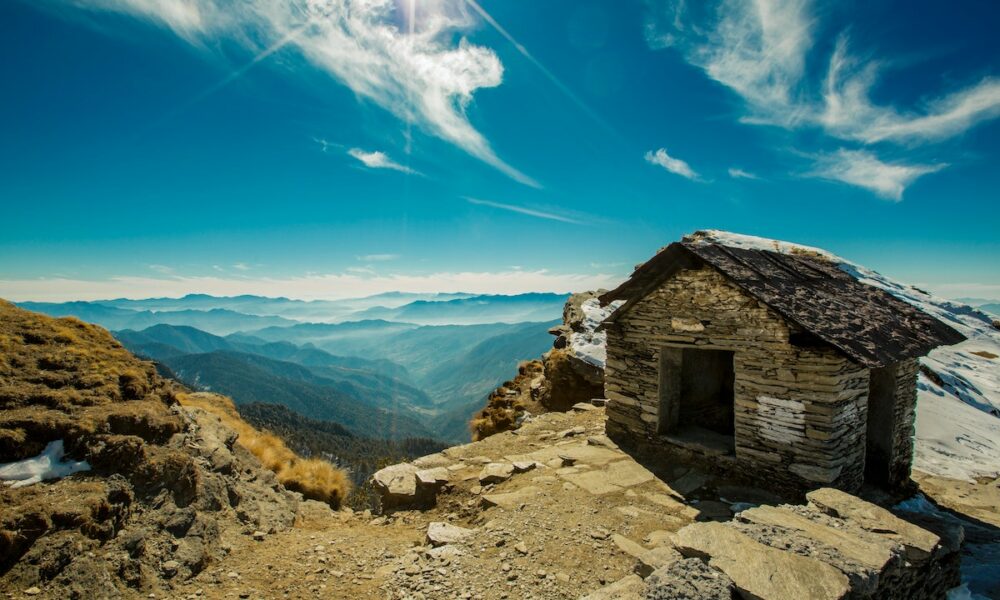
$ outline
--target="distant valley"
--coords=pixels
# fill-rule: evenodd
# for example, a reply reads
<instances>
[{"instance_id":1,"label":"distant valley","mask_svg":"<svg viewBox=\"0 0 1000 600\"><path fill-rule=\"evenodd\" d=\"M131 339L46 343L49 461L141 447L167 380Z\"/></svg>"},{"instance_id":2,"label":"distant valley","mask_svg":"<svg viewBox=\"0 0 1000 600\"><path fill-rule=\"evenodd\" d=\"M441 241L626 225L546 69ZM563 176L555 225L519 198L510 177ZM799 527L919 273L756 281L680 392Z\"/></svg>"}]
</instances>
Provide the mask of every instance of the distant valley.
<instances>
[{"instance_id":1,"label":"distant valley","mask_svg":"<svg viewBox=\"0 0 1000 600\"><path fill-rule=\"evenodd\" d=\"M361 299L310 302L254 296L222 297L191 295L181 298L55 303L21 302L22 307L55 316L72 316L107 327L129 350L159 362L162 371L194 388L229 394L239 405L270 404L283 406L301 417L340 424L357 435L384 439L435 438L457 443L469 440L468 422L492 389L513 376L520 361L535 358L552 346L548 329L559 322L566 295L533 293L511 296L456 294L414 294L392 293Z\"/></svg>"}]
</instances>

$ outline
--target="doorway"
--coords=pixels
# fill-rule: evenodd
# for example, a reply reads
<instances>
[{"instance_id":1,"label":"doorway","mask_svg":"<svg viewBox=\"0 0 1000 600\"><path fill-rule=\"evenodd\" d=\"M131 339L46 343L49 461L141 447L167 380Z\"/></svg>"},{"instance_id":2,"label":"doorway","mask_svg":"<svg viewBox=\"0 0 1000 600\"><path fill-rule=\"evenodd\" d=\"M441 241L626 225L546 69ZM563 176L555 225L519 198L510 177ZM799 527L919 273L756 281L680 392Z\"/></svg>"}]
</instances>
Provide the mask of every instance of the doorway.
<instances>
[{"instance_id":1,"label":"doorway","mask_svg":"<svg viewBox=\"0 0 1000 600\"><path fill-rule=\"evenodd\" d=\"M866 435L865 482L885 487L890 483L895 423L894 411L896 383L896 370L894 366L870 369Z\"/></svg>"},{"instance_id":2,"label":"doorway","mask_svg":"<svg viewBox=\"0 0 1000 600\"><path fill-rule=\"evenodd\" d=\"M670 433L684 429L699 428L724 436L734 436L734 352L730 351L687 348L662 348L660 359L660 433Z\"/></svg>"}]
</instances>

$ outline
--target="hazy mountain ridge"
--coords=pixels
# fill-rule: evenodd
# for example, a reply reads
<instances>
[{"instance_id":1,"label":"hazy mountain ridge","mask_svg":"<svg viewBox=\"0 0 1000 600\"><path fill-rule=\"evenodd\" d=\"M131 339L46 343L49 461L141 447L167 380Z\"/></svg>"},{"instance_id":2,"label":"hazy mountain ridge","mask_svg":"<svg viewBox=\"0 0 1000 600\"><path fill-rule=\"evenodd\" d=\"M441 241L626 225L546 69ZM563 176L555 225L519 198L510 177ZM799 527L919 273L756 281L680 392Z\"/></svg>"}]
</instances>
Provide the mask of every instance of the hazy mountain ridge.
<instances>
[{"instance_id":1,"label":"hazy mountain ridge","mask_svg":"<svg viewBox=\"0 0 1000 600\"><path fill-rule=\"evenodd\" d=\"M512 295L480 295L464 293L414 293L390 292L367 297L336 300L301 300L250 295L223 297L204 294L189 294L179 298L119 299L57 303L43 302L21 302L22 307L54 316L75 315L111 329L140 329L159 323L190 325L222 335L242 330L260 329L272 325L287 325L295 323L338 323L382 318L390 320L411 322L418 325L439 324L463 324L546 320L556 316L566 296L552 293L531 293Z\"/></svg>"},{"instance_id":2,"label":"hazy mountain ridge","mask_svg":"<svg viewBox=\"0 0 1000 600\"><path fill-rule=\"evenodd\" d=\"M410 408L400 402L391 407L380 406L381 399L375 400L361 388L348 381L337 381L319 376L303 366L251 354L228 351L217 351L209 353L178 356L164 361L183 383L197 389L213 391L232 397L237 404L258 403L281 404L302 415L316 419L336 422L362 436L392 438L405 437L431 437L430 431L408 413Z\"/></svg>"},{"instance_id":3,"label":"hazy mountain ridge","mask_svg":"<svg viewBox=\"0 0 1000 600\"><path fill-rule=\"evenodd\" d=\"M468 439L467 423L490 391L516 371L518 362L534 358L551 345L547 329L558 322L565 296L551 293L504 295L386 293L362 299L308 301L245 295L225 298L195 293L181 298L119 299L90 302L22 303L27 308L61 316L73 316L111 328L130 350L159 361L187 384L229 393L240 403L259 401L285 405L312 418L334 420L353 429L364 426L347 399L388 412L365 435L423 435L430 429L455 441ZM261 380L269 373L313 389L301 393L319 404L311 413L307 403ZM300 366L309 374L255 359L251 355ZM254 394L247 393L251 381L261 383ZM391 425L391 415L398 415L398 426ZM302 322L292 319L305 316L315 321ZM360 318L382 315L390 318Z\"/></svg>"},{"instance_id":4,"label":"hazy mountain ridge","mask_svg":"<svg viewBox=\"0 0 1000 600\"><path fill-rule=\"evenodd\" d=\"M142 329L159 324L182 325L191 326L220 336L243 330L261 328L269 326L290 325L296 322L277 316L250 315L223 308L214 308L207 310L186 309L173 311L137 311L88 302L51 303L32 302L23 302L16 304L23 308L55 317L73 316L85 321L97 324L109 330Z\"/></svg>"}]
</instances>

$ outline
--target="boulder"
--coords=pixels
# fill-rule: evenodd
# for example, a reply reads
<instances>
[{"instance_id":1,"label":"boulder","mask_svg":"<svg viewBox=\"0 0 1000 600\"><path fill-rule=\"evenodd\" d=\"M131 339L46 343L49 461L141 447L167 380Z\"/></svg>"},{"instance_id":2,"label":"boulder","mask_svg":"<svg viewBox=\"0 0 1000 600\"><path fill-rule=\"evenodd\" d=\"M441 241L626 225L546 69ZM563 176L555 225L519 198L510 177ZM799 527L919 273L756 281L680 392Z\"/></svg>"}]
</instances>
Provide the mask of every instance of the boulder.
<instances>
[{"instance_id":1,"label":"boulder","mask_svg":"<svg viewBox=\"0 0 1000 600\"><path fill-rule=\"evenodd\" d=\"M881 534L902 544L906 551L907 560L921 562L929 558L940 542L939 536L900 518L885 509L833 488L822 488L806 494L807 500L816 508L830 515L844 519L866 530Z\"/></svg>"},{"instance_id":2,"label":"boulder","mask_svg":"<svg viewBox=\"0 0 1000 600\"><path fill-rule=\"evenodd\" d=\"M849 579L840 571L818 560L782 551L763 545L732 527L716 522L695 523L681 529L676 536L677 548L684 557L707 559L710 566L727 574L742 597L774 600L839 600L846 597L850 591Z\"/></svg>"},{"instance_id":3,"label":"boulder","mask_svg":"<svg viewBox=\"0 0 1000 600\"><path fill-rule=\"evenodd\" d=\"M380 497L383 509L425 508L433 505L435 500L437 491L441 484L438 479L446 469L422 469L410 463L402 463L383 468L376 472L372 477L373 486ZM419 479L418 473L422 474Z\"/></svg>"},{"instance_id":4,"label":"boulder","mask_svg":"<svg viewBox=\"0 0 1000 600\"><path fill-rule=\"evenodd\" d=\"M729 600L733 598L734 587L732 581L723 573L712 568L700 559L690 558L673 562L657 569L645 580L646 586L645 600Z\"/></svg>"},{"instance_id":5,"label":"boulder","mask_svg":"<svg viewBox=\"0 0 1000 600\"><path fill-rule=\"evenodd\" d=\"M432 522L428 525L427 534L427 540L432 546L437 547L459 542L473 534L475 530L461 527L442 522Z\"/></svg>"},{"instance_id":6,"label":"boulder","mask_svg":"<svg viewBox=\"0 0 1000 600\"><path fill-rule=\"evenodd\" d=\"M513 465L509 463L489 463L484 466L479 475L479 482L483 485L499 483L505 481L511 477L515 469Z\"/></svg>"}]
</instances>

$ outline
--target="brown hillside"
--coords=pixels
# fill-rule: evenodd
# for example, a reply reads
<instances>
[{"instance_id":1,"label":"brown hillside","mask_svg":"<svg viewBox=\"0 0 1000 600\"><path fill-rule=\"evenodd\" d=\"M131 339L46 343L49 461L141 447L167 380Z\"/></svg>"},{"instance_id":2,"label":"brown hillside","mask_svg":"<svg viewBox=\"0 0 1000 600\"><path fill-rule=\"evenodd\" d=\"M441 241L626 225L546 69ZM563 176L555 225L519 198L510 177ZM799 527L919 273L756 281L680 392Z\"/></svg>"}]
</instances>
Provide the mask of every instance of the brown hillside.
<instances>
[{"instance_id":1,"label":"brown hillside","mask_svg":"<svg viewBox=\"0 0 1000 600\"><path fill-rule=\"evenodd\" d=\"M337 505L346 493L346 477L329 465L299 459L281 443L241 422L227 399L214 395L187 395L179 385L158 376L152 364L133 357L106 330L71 318L54 319L26 311L0 300L0 465L38 455L48 443L62 439L68 459L87 462L92 469L59 479L18 487L0 486L0 591L37 587L54 597L116 597L133 592L171 589L175 582L194 575L224 556L232 536L286 529L294 522L298 498L278 483ZM254 450L279 477L267 471L243 444Z\"/></svg>"}]
</instances>

